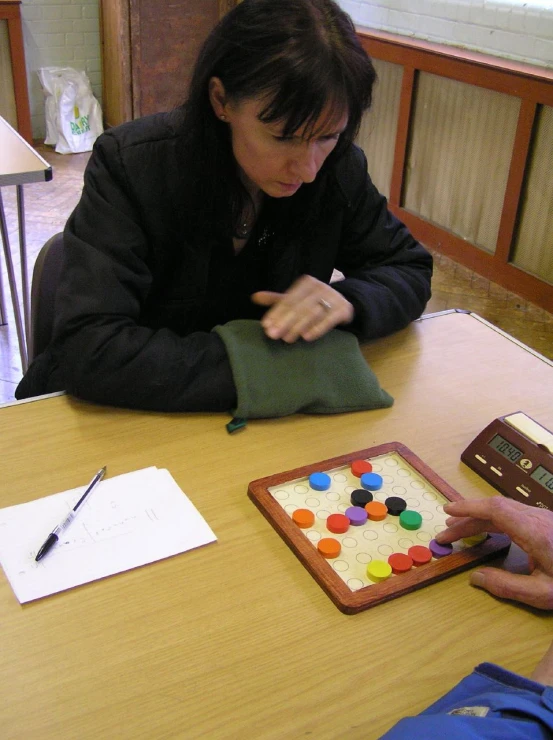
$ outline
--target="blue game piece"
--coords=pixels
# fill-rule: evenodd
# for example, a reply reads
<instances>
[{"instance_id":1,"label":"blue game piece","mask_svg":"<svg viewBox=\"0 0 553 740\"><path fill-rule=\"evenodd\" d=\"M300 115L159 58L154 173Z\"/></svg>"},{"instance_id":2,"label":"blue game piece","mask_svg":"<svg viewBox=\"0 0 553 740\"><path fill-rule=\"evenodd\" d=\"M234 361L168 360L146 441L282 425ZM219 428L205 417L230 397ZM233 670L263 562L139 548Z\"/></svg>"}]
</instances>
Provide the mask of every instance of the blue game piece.
<instances>
[{"instance_id":1,"label":"blue game piece","mask_svg":"<svg viewBox=\"0 0 553 740\"><path fill-rule=\"evenodd\" d=\"M379 474L372 472L362 474L360 480L361 486L365 489L370 491L374 491L378 490L382 487L383 483L383 479Z\"/></svg>"},{"instance_id":2,"label":"blue game piece","mask_svg":"<svg viewBox=\"0 0 553 740\"><path fill-rule=\"evenodd\" d=\"M313 473L309 476L309 484L311 488L318 491L322 491L326 490L330 487L331 481L330 477L325 473L317 472Z\"/></svg>"}]
</instances>

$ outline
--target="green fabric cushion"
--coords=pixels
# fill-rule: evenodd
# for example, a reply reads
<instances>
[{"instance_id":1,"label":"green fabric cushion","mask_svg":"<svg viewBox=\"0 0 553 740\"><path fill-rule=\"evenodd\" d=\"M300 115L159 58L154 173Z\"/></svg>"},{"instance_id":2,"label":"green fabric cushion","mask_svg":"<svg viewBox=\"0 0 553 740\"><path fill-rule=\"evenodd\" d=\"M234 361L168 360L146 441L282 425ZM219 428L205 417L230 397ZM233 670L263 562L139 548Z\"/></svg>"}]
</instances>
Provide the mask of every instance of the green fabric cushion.
<instances>
[{"instance_id":1,"label":"green fabric cushion","mask_svg":"<svg viewBox=\"0 0 553 740\"><path fill-rule=\"evenodd\" d=\"M378 380L363 358L356 337L348 332L335 329L314 342L297 341L291 344L268 338L258 320L235 320L213 329L224 342L229 358L237 391L238 405L232 412L236 417L261 418L284 416L300 412L314 414L330 414L388 407L393 404L393 398L381 388Z\"/></svg>"}]
</instances>

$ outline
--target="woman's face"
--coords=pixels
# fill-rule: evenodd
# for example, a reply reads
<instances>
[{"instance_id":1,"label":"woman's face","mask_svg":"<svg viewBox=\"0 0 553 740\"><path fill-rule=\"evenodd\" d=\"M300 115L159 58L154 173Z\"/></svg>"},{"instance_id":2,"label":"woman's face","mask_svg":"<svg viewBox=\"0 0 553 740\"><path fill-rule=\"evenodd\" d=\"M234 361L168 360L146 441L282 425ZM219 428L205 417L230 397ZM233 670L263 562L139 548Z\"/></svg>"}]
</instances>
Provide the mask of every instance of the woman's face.
<instances>
[{"instance_id":1,"label":"woman's face","mask_svg":"<svg viewBox=\"0 0 553 740\"><path fill-rule=\"evenodd\" d=\"M233 154L239 166L244 183L252 195L257 195L259 190L275 198L292 196L305 183L313 182L326 159L335 147L348 122L347 114L339 117L330 115L328 110L324 110L316 125L312 129L317 134L309 139L303 138L303 129L298 130L292 137L283 138L282 133L283 125L279 123L263 123L258 117L261 111L266 107L266 103L258 100L248 100L237 103L217 104L212 97L212 102L216 115L230 126Z\"/></svg>"}]
</instances>

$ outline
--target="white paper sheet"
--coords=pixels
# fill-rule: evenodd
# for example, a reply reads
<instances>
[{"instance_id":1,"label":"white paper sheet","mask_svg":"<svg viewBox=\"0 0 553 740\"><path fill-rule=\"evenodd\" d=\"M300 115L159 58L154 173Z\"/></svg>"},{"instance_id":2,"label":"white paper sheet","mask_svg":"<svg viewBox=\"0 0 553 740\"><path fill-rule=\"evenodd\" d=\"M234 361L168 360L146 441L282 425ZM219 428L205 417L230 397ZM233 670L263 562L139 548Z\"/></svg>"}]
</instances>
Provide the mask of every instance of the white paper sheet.
<instances>
[{"instance_id":1,"label":"white paper sheet","mask_svg":"<svg viewBox=\"0 0 553 740\"><path fill-rule=\"evenodd\" d=\"M23 603L177 554L215 541L216 537L210 527L180 488L167 470L150 467L111 478L107 477L96 487L79 509L77 517L61 535L59 541L41 561L35 562L36 553L48 535L70 511L84 491L86 486L56 494L23 504L0 509L0 563L19 601Z\"/></svg>"}]
</instances>

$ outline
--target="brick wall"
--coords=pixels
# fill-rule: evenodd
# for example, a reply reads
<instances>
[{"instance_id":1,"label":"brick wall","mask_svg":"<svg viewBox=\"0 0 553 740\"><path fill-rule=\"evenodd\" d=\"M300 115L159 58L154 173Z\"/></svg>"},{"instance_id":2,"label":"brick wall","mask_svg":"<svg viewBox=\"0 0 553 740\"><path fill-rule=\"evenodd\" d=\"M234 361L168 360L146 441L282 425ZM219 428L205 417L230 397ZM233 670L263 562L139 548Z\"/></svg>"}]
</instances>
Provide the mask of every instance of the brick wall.
<instances>
[{"instance_id":1,"label":"brick wall","mask_svg":"<svg viewBox=\"0 0 553 740\"><path fill-rule=\"evenodd\" d=\"M410 36L439 43L449 44L542 66L553 67L553 0L338 0L339 4L350 14L357 25Z\"/></svg>"},{"instance_id":2,"label":"brick wall","mask_svg":"<svg viewBox=\"0 0 553 740\"><path fill-rule=\"evenodd\" d=\"M45 138L44 97L37 73L38 68L50 66L66 66L85 71L89 78L95 95L101 103L101 70L99 20L99 0L22 0L21 9L30 100L33 134L34 138Z\"/></svg>"},{"instance_id":3,"label":"brick wall","mask_svg":"<svg viewBox=\"0 0 553 740\"><path fill-rule=\"evenodd\" d=\"M341 6L350 14L357 25L393 32L442 43L463 47L553 68L553 0L338 0ZM70 66L87 71L94 93L101 103L101 69L99 23L99 0L23 0L21 6L34 138L43 138L45 129L43 96L36 72L42 66Z\"/></svg>"}]
</instances>

